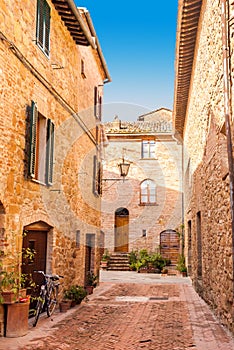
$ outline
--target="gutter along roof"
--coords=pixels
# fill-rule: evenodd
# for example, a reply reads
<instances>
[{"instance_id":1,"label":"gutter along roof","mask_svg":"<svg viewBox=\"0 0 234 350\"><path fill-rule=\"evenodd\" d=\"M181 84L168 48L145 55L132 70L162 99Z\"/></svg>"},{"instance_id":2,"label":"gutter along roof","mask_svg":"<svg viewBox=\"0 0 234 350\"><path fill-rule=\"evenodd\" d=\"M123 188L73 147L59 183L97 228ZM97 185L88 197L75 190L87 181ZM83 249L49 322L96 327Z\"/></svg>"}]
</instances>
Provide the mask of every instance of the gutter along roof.
<instances>
[{"instance_id":1,"label":"gutter along roof","mask_svg":"<svg viewBox=\"0 0 234 350\"><path fill-rule=\"evenodd\" d=\"M182 137L183 135L184 124L186 115L192 71L198 26L202 3L202 0L179 0L177 27L176 49L175 72L174 104L174 128Z\"/></svg>"},{"instance_id":2,"label":"gutter along roof","mask_svg":"<svg viewBox=\"0 0 234 350\"><path fill-rule=\"evenodd\" d=\"M77 45L89 46L90 44L93 49L97 50L99 57L105 73L106 78L106 82L110 82L111 80L105 60L95 31L92 22L87 9L81 8L79 12L79 10L76 6L73 0L52 0L56 10L59 14L64 23ZM88 22L89 28L83 19L80 11L85 13L86 17L88 17Z\"/></svg>"}]
</instances>

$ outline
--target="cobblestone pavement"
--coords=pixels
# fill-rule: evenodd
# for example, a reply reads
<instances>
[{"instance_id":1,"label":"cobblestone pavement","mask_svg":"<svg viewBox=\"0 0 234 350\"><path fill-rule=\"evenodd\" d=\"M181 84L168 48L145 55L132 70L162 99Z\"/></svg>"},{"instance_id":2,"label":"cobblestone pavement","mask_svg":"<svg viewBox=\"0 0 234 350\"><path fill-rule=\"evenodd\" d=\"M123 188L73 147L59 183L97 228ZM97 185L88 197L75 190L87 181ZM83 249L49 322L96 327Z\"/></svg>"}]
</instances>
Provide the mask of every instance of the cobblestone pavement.
<instances>
[{"instance_id":1,"label":"cobblestone pavement","mask_svg":"<svg viewBox=\"0 0 234 350\"><path fill-rule=\"evenodd\" d=\"M37 328L31 327L27 335L20 338L0 338L0 350L11 350L56 350L64 350L68 349L77 350L139 350L143 349L166 350L234 350L234 343L233 338L218 322L213 316L208 307L194 291L189 278L163 277L156 275L138 274L133 272L113 273L108 271L101 274L101 283L89 300L63 314L57 312L51 319L45 318L40 319Z\"/></svg>"}]
</instances>

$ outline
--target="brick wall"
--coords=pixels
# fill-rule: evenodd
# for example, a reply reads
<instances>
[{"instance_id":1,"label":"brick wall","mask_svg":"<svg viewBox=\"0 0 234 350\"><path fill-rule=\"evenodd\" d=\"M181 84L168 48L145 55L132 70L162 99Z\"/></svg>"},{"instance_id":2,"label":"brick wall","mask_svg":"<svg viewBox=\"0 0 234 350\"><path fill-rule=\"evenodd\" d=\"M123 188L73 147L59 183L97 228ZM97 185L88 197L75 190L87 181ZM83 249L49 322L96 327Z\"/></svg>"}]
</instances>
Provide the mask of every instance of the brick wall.
<instances>
[{"instance_id":1,"label":"brick wall","mask_svg":"<svg viewBox=\"0 0 234 350\"><path fill-rule=\"evenodd\" d=\"M112 123L107 123L106 129L109 143L105 150L105 164L103 177L109 179L119 178L119 170L117 164L121 162L122 156L122 151L124 148L124 159L131 164L128 176L124 182L105 181L103 185L102 208L102 229L105 234L105 246L112 252L115 248L115 211L119 208L123 207L129 210L129 251L133 250L146 248L150 251L154 251L159 249L160 241L160 232L169 229L174 229L181 224L181 155L181 147L172 136L169 129L162 134L152 131L156 124L164 125L164 120L168 121L168 110L165 114L160 111L153 116L149 115L150 121L146 117L147 122L148 132L144 131L143 122L124 122L123 127L128 129L118 129L116 121ZM156 182L156 205L148 206L140 204L140 183L146 179L150 179ZM150 137L156 140L155 159L145 159L141 158L141 154L142 140ZM146 230L146 237L143 236L143 230Z\"/></svg>"},{"instance_id":2,"label":"brick wall","mask_svg":"<svg viewBox=\"0 0 234 350\"><path fill-rule=\"evenodd\" d=\"M2 250L4 250L4 242L12 236L16 250L21 250L23 228L35 222L43 222L51 226L47 248L47 272L56 272L65 276L64 286L75 283L84 284L85 275L85 255L86 233L95 234L96 244L100 239L100 197L93 195L93 157L96 153L95 139L96 131L96 119L94 115L94 87L103 83L105 75L96 51L90 47L77 46L51 2L48 1L51 11L50 58L46 57L36 44L36 1L8 1L2 0L0 8L1 34L0 45L0 73L1 85L0 120L1 150L0 183L1 203L4 209L4 217L1 221L1 234ZM52 187L47 187L31 180L27 174L28 163L29 117L32 99L37 103L38 111L44 116L51 119L55 125L54 181ZM78 119L71 116L77 111L86 126L84 131ZM99 249L97 246L94 266L97 271L99 264ZM76 230L80 230L80 248L76 247ZM85 65L85 77L81 75L81 58ZM3 262L7 264L7 259Z\"/></svg>"},{"instance_id":3,"label":"brick wall","mask_svg":"<svg viewBox=\"0 0 234 350\"><path fill-rule=\"evenodd\" d=\"M231 231L229 193L229 182L227 160L226 138L223 132L224 117L222 44L221 35L221 6L220 1L207 0L203 5L200 19L189 99L184 132L184 151L185 157L184 161L185 197L185 230L186 234L185 251L194 286L222 320L226 324L233 330L232 312L233 304L233 284Z\"/></svg>"}]
</instances>

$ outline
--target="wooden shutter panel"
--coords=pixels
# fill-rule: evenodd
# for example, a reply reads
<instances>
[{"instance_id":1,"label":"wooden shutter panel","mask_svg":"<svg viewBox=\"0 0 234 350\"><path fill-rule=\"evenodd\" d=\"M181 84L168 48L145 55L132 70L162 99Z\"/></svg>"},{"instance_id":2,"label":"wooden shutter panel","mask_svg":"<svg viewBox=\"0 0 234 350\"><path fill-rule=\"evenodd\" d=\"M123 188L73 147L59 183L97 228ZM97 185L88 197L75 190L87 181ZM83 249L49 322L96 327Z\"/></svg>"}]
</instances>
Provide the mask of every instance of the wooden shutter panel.
<instances>
[{"instance_id":1,"label":"wooden shutter panel","mask_svg":"<svg viewBox=\"0 0 234 350\"><path fill-rule=\"evenodd\" d=\"M46 154L46 184L48 185L52 185L53 181L53 172L54 152L54 126L53 122L49 119L48 118L47 125L47 135Z\"/></svg>"},{"instance_id":2,"label":"wooden shutter panel","mask_svg":"<svg viewBox=\"0 0 234 350\"><path fill-rule=\"evenodd\" d=\"M30 124L30 144L29 163L29 175L33 178L35 178L36 168L36 138L37 132L38 116L38 112L36 104L33 100L31 104Z\"/></svg>"},{"instance_id":3,"label":"wooden shutter panel","mask_svg":"<svg viewBox=\"0 0 234 350\"><path fill-rule=\"evenodd\" d=\"M98 96L98 90L96 86L94 88L94 116L97 117L98 111L97 105L98 101L97 102Z\"/></svg>"},{"instance_id":4,"label":"wooden shutter panel","mask_svg":"<svg viewBox=\"0 0 234 350\"><path fill-rule=\"evenodd\" d=\"M101 195L102 195L102 176L103 170L101 162L99 162L98 165L98 194Z\"/></svg>"},{"instance_id":5,"label":"wooden shutter panel","mask_svg":"<svg viewBox=\"0 0 234 350\"><path fill-rule=\"evenodd\" d=\"M49 55L49 51L50 29L50 8L46 1L47 0L38 0L37 3L37 22L36 35L37 43L46 54Z\"/></svg>"},{"instance_id":6,"label":"wooden shutter panel","mask_svg":"<svg viewBox=\"0 0 234 350\"><path fill-rule=\"evenodd\" d=\"M44 28L43 21L44 23L43 16L43 12L44 14L43 7L43 1L45 0L38 0L37 5L37 25L36 34L37 42L43 49L43 26Z\"/></svg>"},{"instance_id":7,"label":"wooden shutter panel","mask_svg":"<svg viewBox=\"0 0 234 350\"><path fill-rule=\"evenodd\" d=\"M101 121L102 117L102 98L103 97L99 96L99 100L98 111L98 117Z\"/></svg>"},{"instance_id":8,"label":"wooden shutter panel","mask_svg":"<svg viewBox=\"0 0 234 350\"><path fill-rule=\"evenodd\" d=\"M47 55L49 55L50 43L50 8L46 2L44 4L44 23L45 27L44 48Z\"/></svg>"},{"instance_id":9,"label":"wooden shutter panel","mask_svg":"<svg viewBox=\"0 0 234 350\"><path fill-rule=\"evenodd\" d=\"M97 173L97 159L96 154L93 158L93 193L96 194L97 194L97 185L96 187L97 183L96 185Z\"/></svg>"}]
</instances>

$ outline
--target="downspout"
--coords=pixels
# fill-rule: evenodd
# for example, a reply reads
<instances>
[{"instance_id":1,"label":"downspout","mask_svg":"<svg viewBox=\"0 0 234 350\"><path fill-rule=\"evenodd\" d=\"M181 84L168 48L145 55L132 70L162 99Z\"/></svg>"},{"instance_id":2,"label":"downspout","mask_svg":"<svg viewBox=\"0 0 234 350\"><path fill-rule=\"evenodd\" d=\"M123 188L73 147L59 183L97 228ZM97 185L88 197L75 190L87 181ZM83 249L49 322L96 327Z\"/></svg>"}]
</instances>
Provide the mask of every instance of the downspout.
<instances>
[{"instance_id":1,"label":"downspout","mask_svg":"<svg viewBox=\"0 0 234 350\"><path fill-rule=\"evenodd\" d=\"M178 134L174 131L174 134L172 134L172 138L176 141L178 145L181 145L181 227L182 235L181 250L180 252L183 256L184 254L185 234L185 230L184 229L185 225L184 216L184 145L183 138Z\"/></svg>"},{"instance_id":2,"label":"downspout","mask_svg":"<svg viewBox=\"0 0 234 350\"><path fill-rule=\"evenodd\" d=\"M233 290L234 294L234 180L233 159L233 155L231 127L231 112L230 89L230 69L229 65L230 49L228 31L228 23L227 16L228 18L227 10L227 6L229 6L229 0L221 0L221 9L222 31L222 41L223 63L223 73L224 95L224 105L225 121L225 125L227 141L228 163L229 171L230 201L231 217L232 239L232 268ZM232 316L234 320L234 312Z\"/></svg>"}]
</instances>

